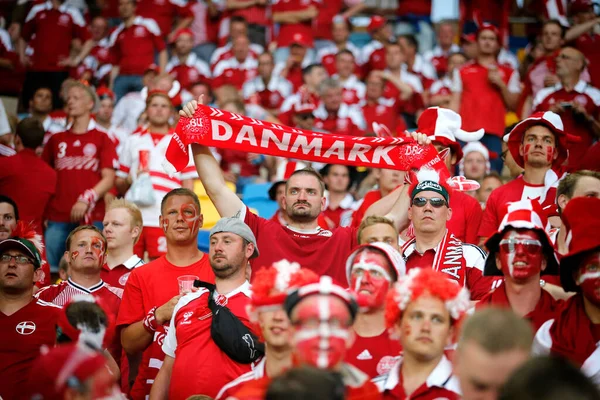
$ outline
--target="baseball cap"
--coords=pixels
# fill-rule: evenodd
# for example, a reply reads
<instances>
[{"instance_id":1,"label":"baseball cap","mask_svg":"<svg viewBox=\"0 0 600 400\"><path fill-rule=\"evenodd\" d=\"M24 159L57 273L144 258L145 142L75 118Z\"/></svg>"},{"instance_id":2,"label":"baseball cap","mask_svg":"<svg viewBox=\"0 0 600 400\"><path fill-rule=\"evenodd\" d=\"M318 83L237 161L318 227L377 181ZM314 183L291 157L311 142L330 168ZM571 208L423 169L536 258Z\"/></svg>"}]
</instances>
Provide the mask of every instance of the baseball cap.
<instances>
[{"instance_id":1,"label":"baseball cap","mask_svg":"<svg viewBox=\"0 0 600 400\"><path fill-rule=\"evenodd\" d=\"M311 47L314 45L313 44L310 38L306 35L302 33L298 32L292 36L291 44L295 44L299 45L303 47Z\"/></svg>"},{"instance_id":2,"label":"baseball cap","mask_svg":"<svg viewBox=\"0 0 600 400\"><path fill-rule=\"evenodd\" d=\"M34 244L29 240L23 238L17 237L11 237L0 242L0 254L3 254L6 250L12 249L19 250L33 258L34 269L39 268L42 264L42 260L41 255Z\"/></svg>"},{"instance_id":3,"label":"baseball cap","mask_svg":"<svg viewBox=\"0 0 600 400\"><path fill-rule=\"evenodd\" d=\"M377 30L385 26L386 22L387 22L385 18L381 16L377 15L376 15L372 17L371 18L370 22L367 28L368 32L372 32Z\"/></svg>"},{"instance_id":4,"label":"baseball cap","mask_svg":"<svg viewBox=\"0 0 600 400\"><path fill-rule=\"evenodd\" d=\"M213 227L210 231L209 236L210 237L217 233L226 232L233 233L241 237L254 245L254 252L250 258L254 258L259 256L259 250L257 245L255 236L248 225L241 220L237 218L221 218Z\"/></svg>"}]
</instances>

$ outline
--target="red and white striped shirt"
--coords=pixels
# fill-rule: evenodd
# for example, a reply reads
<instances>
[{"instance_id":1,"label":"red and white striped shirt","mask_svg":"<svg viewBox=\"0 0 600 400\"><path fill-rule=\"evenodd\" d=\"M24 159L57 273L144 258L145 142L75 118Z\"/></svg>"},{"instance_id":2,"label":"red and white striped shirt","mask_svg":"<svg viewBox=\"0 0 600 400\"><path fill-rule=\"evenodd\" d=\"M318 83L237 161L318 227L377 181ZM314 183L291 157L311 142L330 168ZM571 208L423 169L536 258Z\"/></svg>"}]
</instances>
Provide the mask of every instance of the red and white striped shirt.
<instances>
[{"instance_id":1,"label":"red and white striped shirt","mask_svg":"<svg viewBox=\"0 0 600 400\"><path fill-rule=\"evenodd\" d=\"M234 57L231 42L229 42L223 46L216 49L212 54L210 62L210 66L214 69L219 62L229 59ZM257 59L259 55L264 52L264 48L259 45L251 43L249 46L249 52L248 57Z\"/></svg>"},{"instance_id":2,"label":"red and white striped shirt","mask_svg":"<svg viewBox=\"0 0 600 400\"><path fill-rule=\"evenodd\" d=\"M117 177L126 179L130 174L134 183L138 177L138 171L140 164L140 151L149 151L148 169L155 195L155 202L152 206L140 207L145 227L159 227L159 217L161 214L160 204L163 197L171 190L181 187L183 180L197 178L197 175L190 152L190 162L186 168L180 173L176 173L171 177L165 173L161 163L165 156L172 134L163 135L150 133L146 128L138 128L128 139L121 154L119 170L116 173Z\"/></svg>"},{"instance_id":3,"label":"red and white striped shirt","mask_svg":"<svg viewBox=\"0 0 600 400\"><path fill-rule=\"evenodd\" d=\"M214 77L213 82L213 88L217 88L226 84L230 84L241 90L245 82L246 82L254 78L257 74L258 61L249 55L241 64L236 58L230 58L219 62L215 67L213 73Z\"/></svg>"},{"instance_id":4,"label":"red and white striped shirt","mask_svg":"<svg viewBox=\"0 0 600 400\"><path fill-rule=\"evenodd\" d=\"M58 284L48 286L41 289L33 296L46 302L50 302L61 307L69 303L74 295L89 294L101 298L112 313L116 316L118 312L119 307L123 293L123 289L113 287L101 280L96 284L88 288L82 286L74 282L70 278Z\"/></svg>"},{"instance_id":5,"label":"red and white striped shirt","mask_svg":"<svg viewBox=\"0 0 600 400\"><path fill-rule=\"evenodd\" d=\"M339 81L341 85L343 90L342 97L343 102L349 105L359 104L364 100L366 92L366 88L365 84L358 79L356 75L352 75L343 82L337 74L332 77Z\"/></svg>"}]
</instances>

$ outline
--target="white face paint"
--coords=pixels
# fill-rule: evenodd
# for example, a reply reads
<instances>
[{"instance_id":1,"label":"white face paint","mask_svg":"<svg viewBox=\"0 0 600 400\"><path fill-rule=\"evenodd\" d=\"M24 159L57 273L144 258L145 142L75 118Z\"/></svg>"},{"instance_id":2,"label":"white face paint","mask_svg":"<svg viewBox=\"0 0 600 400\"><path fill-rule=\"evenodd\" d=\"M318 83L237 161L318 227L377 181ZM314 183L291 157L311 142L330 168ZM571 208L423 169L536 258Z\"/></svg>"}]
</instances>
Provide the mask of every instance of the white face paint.
<instances>
[{"instance_id":1,"label":"white face paint","mask_svg":"<svg viewBox=\"0 0 600 400\"><path fill-rule=\"evenodd\" d=\"M585 273L580 275L578 281L579 284L582 284L584 281L592 279L596 279L600 278L600 272L587 272Z\"/></svg>"}]
</instances>

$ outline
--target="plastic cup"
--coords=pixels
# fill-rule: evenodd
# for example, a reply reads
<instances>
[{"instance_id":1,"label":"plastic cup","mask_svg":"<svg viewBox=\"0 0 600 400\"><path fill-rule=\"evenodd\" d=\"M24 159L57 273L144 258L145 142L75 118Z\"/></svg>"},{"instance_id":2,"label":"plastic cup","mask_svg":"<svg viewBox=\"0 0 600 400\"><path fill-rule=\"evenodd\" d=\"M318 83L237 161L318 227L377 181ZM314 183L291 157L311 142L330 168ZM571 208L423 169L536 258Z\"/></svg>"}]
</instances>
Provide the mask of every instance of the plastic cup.
<instances>
[{"instance_id":1,"label":"plastic cup","mask_svg":"<svg viewBox=\"0 0 600 400\"><path fill-rule=\"evenodd\" d=\"M191 292L193 287L194 287L194 281L199 279L199 277L198 276L190 275L184 275L179 277L178 278L179 294L182 295L186 294Z\"/></svg>"}]
</instances>

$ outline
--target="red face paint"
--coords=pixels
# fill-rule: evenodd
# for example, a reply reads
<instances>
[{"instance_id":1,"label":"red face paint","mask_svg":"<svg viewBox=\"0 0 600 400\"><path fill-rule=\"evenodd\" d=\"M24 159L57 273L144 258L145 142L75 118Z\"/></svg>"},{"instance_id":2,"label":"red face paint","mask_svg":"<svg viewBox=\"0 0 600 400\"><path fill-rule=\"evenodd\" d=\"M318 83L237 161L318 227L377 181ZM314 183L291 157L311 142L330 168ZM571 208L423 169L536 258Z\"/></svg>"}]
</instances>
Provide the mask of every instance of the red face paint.
<instances>
[{"instance_id":1,"label":"red face paint","mask_svg":"<svg viewBox=\"0 0 600 400\"><path fill-rule=\"evenodd\" d=\"M528 162L529 158L529 152L531 148L532 145L530 144L526 144L524 147L523 154L523 158L525 162Z\"/></svg>"},{"instance_id":2,"label":"red face paint","mask_svg":"<svg viewBox=\"0 0 600 400\"><path fill-rule=\"evenodd\" d=\"M596 306L600 307L600 252L595 252L590 254L583 259L579 272L578 283L582 290L583 296Z\"/></svg>"},{"instance_id":3,"label":"red face paint","mask_svg":"<svg viewBox=\"0 0 600 400\"><path fill-rule=\"evenodd\" d=\"M99 265L102 266L104 263L105 254L104 243L101 239L97 237L93 237L92 239L91 237L91 250L97 257L99 261Z\"/></svg>"},{"instance_id":4,"label":"red face paint","mask_svg":"<svg viewBox=\"0 0 600 400\"><path fill-rule=\"evenodd\" d=\"M500 243L498 255L500 260L500 268L504 275L512 277L515 280L526 280L540 274L544 255L542 251L541 243L535 231L531 230L519 231L512 230L505 233Z\"/></svg>"},{"instance_id":5,"label":"red face paint","mask_svg":"<svg viewBox=\"0 0 600 400\"><path fill-rule=\"evenodd\" d=\"M186 203L181 205L180 210L180 214L183 219L186 223L192 232L196 232L199 228L200 216L196 208L195 204L191 203Z\"/></svg>"},{"instance_id":6,"label":"red face paint","mask_svg":"<svg viewBox=\"0 0 600 400\"><path fill-rule=\"evenodd\" d=\"M553 146L546 146L546 154L547 162L552 164L554 151L555 150Z\"/></svg>"},{"instance_id":7,"label":"red face paint","mask_svg":"<svg viewBox=\"0 0 600 400\"><path fill-rule=\"evenodd\" d=\"M359 305L368 309L377 309L383 307L385 300L391 281L388 264L383 255L371 252L364 251L354 258L351 270L351 288L356 294Z\"/></svg>"},{"instance_id":8,"label":"red face paint","mask_svg":"<svg viewBox=\"0 0 600 400\"><path fill-rule=\"evenodd\" d=\"M72 252L71 253L71 257L73 261L79 256L79 252L78 251L74 251Z\"/></svg>"}]
</instances>

